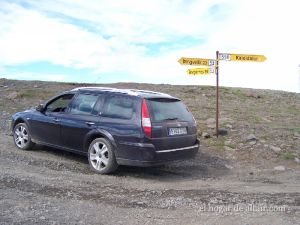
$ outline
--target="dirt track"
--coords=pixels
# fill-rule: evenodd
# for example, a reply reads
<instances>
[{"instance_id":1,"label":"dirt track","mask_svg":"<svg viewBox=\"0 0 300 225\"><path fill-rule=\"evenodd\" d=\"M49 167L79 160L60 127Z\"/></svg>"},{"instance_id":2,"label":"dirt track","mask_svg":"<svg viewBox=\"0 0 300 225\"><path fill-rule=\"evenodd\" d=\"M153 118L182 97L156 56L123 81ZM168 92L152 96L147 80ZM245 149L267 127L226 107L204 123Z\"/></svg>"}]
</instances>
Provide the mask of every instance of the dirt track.
<instances>
[{"instance_id":1,"label":"dirt track","mask_svg":"<svg viewBox=\"0 0 300 225\"><path fill-rule=\"evenodd\" d=\"M0 134L0 224L7 224L151 224L299 224L300 214L300 174L291 169L282 172L265 169L258 169L245 166L241 167L237 164L217 157L200 154L191 162L179 162L164 167L148 168L120 167L116 174L103 176L92 173L89 169L87 161L84 157L54 149L38 146L32 151L22 151L15 149L11 136Z\"/></svg>"}]
</instances>

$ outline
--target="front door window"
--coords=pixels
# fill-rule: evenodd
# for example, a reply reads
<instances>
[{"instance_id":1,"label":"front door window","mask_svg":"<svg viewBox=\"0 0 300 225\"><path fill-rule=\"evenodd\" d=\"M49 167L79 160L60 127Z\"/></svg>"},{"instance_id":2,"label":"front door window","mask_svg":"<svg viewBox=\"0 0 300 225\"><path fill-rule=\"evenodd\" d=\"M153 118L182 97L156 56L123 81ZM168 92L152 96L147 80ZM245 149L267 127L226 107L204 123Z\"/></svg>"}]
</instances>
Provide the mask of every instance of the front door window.
<instances>
[{"instance_id":1,"label":"front door window","mask_svg":"<svg viewBox=\"0 0 300 225\"><path fill-rule=\"evenodd\" d=\"M65 112L68 107L68 106L74 95L75 94L67 94L62 96L61 96L57 99L56 99L46 106L46 112Z\"/></svg>"}]
</instances>

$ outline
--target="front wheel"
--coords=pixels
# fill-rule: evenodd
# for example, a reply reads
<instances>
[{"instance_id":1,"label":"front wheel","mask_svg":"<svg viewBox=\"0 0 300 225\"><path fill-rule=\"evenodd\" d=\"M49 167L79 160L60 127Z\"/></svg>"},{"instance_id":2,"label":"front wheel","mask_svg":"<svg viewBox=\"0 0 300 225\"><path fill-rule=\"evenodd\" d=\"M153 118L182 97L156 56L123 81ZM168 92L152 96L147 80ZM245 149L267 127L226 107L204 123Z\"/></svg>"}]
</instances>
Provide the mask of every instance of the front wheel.
<instances>
[{"instance_id":1,"label":"front wheel","mask_svg":"<svg viewBox=\"0 0 300 225\"><path fill-rule=\"evenodd\" d=\"M88 156L89 164L92 170L98 173L102 174L106 174L114 172L117 169L118 165L116 161L113 149L113 147L109 141L107 139L103 138L96 138L95 140L91 142L90 147L89 145Z\"/></svg>"},{"instance_id":2,"label":"front wheel","mask_svg":"<svg viewBox=\"0 0 300 225\"><path fill-rule=\"evenodd\" d=\"M14 127L13 134L13 139L15 144L19 149L26 150L31 149L34 145L34 144L31 140L31 136L27 125L24 123L19 123Z\"/></svg>"}]
</instances>

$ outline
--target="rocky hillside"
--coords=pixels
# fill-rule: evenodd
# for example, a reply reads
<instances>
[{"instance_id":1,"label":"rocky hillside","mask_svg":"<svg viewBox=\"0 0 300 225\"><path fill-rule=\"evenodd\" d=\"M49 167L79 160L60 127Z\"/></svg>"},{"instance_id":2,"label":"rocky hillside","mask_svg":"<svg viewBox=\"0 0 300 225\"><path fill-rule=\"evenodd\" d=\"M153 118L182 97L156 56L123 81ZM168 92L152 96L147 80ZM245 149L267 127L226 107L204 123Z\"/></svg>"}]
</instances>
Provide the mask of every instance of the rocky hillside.
<instances>
[{"instance_id":1,"label":"rocky hillside","mask_svg":"<svg viewBox=\"0 0 300 225\"><path fill-rule=\"evenodd\" d=\"M229 88L221 87L220 92L220 126L227 134L218 138L214 137L215 115L215 88L208 86L184 86L144 84L132 83L119 83L115 84L103 84L98 86L104 86L124 88L144 89L163 92L176 96L183 100L192 112L198 123L199 135L202 145L202 151L206 153L228 159L237 163L248 164L264 167L282 165L276 169L283 170L287 167L299 167L300 149L300 94L280 91L247 89L241 88ZM67 90L80 86L91 86L91 84L65 83L46 82L36 81L18 81L14 80L0 79L0 131L8 134L8 119L12 113L34 106L63 91Z\"/></svg>"}]
</instances>

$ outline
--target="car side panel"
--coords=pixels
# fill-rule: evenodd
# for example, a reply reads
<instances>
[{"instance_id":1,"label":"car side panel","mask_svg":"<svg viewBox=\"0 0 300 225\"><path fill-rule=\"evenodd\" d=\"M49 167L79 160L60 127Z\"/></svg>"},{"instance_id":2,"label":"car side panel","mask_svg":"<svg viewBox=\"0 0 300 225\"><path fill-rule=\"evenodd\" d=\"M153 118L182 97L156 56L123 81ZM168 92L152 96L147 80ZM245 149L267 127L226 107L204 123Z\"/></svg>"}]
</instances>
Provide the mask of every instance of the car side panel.
<instances>
[{"instance_id":1,"label":"car side panel","mask_svg":"<svg viewBox=\"0 0 300 225\"><path fill-rule=\"evenodd\" d=\"M60 117L58 113L49 113L45 114L37 111L33 113L33 116L30 122L30 130L32 134L33 139L35 139L38 141L51 144L54 145L61 145L60 130L60 121L59 117Z\"/></svg>"},{"instance_id":2,"label":"car side panel","mask_svg":"<svg viewBox=\"0 0 300 225\"><path fill-rule=\"evenodd\" d=\"M140 149L132 148L132 146L130 146L130 143L137 143L141 142L141 130L139 122L134 118L130 120L116 119L101 117L99 125L99 129L105 130L112 135L116 143L116 147L115 151L116 157L127 158L133 159L136 158L141 158L141 153Z\"/></svg>"},{"instance_id":3,"label":"car side panel","mask_svg":"<svg viewBox=\"0 0 300 225\"><path fill-rule=\"evenodd\" d=\"M85 151L84 147L86 137L91 130L95 130L96 128L99 124L99 120L100 120L99 116L85 115L77 115L67 114L61 118L61 130L62 146L68 148L69 148L80 151Z\"/></svg>"}]
</instances>

